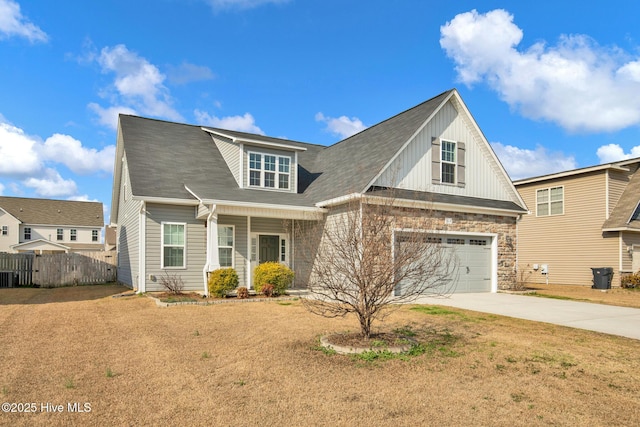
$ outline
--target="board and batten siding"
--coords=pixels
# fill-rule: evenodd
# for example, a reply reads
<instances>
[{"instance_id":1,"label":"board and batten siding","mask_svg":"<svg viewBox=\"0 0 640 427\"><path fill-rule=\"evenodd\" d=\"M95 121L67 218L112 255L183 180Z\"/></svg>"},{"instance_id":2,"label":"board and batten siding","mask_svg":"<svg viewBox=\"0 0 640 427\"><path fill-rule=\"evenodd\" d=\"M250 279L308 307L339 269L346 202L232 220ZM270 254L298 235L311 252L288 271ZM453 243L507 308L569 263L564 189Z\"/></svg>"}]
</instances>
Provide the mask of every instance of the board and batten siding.
<instances>
[{"instance_id":1,"label":"board and batten siding","mask_svg":"<svg viewBox=\"0 0 640 427\"><path fill-rule=\"evenodd\" d=\"M610 267L614 269L614 285L619 284L619 249L620 241L617 234L602 233L602 225L605 221L606 181L605 173L601 171L561 179L521 185L517 187L523 199L531 211L530 215L524 215L518 224L518 268L530 271L534 264L547 264L549 269L548 280L549 284L584 285L591 285L593 276L591 268ZM564 215L538 216L536 210L536 190L564 186ZM528 280L532 283L545 283L547 278L539 271L533 271Z\"/></svg>"},{"instance_id":2,"label":"board and batten siding","mask_svg":"<svg viewBox=\"0 0 640 427\"><path fill-rule=\"evenodd\" d=\"M213 139L218 149L223 157L235 179L239 186L241 181L240 170L240 147L236 144L226 141L219 137L214 136Z\"/></svg>"},{"instance_id":3,"label":"board and batten siding","mask_svg":"<svg viewBox=\"0 0 640 427\"><path fill-rule=\"evenodd\" d=\"M247 226L247 217L240 216L220 215L218 217L218 225L234 226L234 268L237 272L240 286L247 286L248 280L247 264L248 254L247 243L248 239Z\"/></svg>"},{"instance_id":4,"label":"board and batten siding","mask_svg":"<svg viewBox=\"0 0 640 427\"><path fill-rule=\"evenodd\" d=\"M146 273L145 281L146 285L146 291L160 291L164 290L160 282L161 277L165 276L165 272L171 276L175 274L183 280L185 290L192 291L204 291L203 276L203 269L206 262L206 231L204 221L195 219L196 206L179 206L148 203L146 207L146 263L145 267ZM186 246L185 250L186 268L161 268L162 244L162 222L186 223Z\"/></svg>"},{"instance_id":5,"label":"board and batten siding","mask_svg":"<svg viewBox=\"0 0 640 427\"><path fill-rule=\"evenodd\" d=\"M117 281L131 288L138 288L139 256L140 247L139 246L139 228L140 202L132 200L132 195L128 168L125 154L123 162L121 184L118 208L117 247Z\"/></svg>"},{"instance_id":6,"label":"board and batten siding","mask_svg":"<svg viewBox=\"0 0 640 427\"><path fill-rule=\"evenodd\" d=\"M500 200L517 201L517 197L514 193L509 182L478 133L468 120L454 107L453 103L448 101L436 115L413 139L381 175L373 185L385 187L395 187L419 191L427 191L448 194ZM456 142L463 142L465 146L465 187L443 184L432 184L432 141L433 137Z\"/></svg>"}]
</instances>

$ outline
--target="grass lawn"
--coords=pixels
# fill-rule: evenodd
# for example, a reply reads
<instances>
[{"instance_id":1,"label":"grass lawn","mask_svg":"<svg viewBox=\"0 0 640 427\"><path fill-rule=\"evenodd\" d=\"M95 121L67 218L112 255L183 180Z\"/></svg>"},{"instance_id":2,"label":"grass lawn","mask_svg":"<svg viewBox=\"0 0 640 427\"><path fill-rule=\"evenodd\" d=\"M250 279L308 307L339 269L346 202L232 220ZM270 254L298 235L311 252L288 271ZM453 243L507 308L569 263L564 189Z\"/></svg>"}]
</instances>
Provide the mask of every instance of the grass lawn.
<instances>
[{"instance_id":1,"label":"grass lawn","mask_svg":"<svg viewBox=\"0 0 640 427\"><path fill-rule=\"evenodd\" d=\"M269 426L436 425L547 426L637 425L640 414L640 341L567 328L449 308L402 307L380 325L385 331L410 330L431 338L424 353L408 359L370 360L326 353L317 348L320 334L358 330L356 319L326 319L308 314L298 301L175 306L160 309L150 298L138 296L111 298L126 288L108 285L50 289L0 289L0 402L36 403L37 413L0 413L0 425L252 425ZM69 413L67 403L90 404L90 412ZM62 413L41 411L46 403L65 406Z\"/></svg>"},{"instance_id":2,"label":"grass lawn","mask_svg":"<svg viewBox=\"0 0 640 427\"><path fill-rule=\"evenodd\" d=\"M587 286L555 285L531 285L527 288L535 291L534 296L573 300L596 303L629 307L640 308L640 289L632 289L616 288L605 290L592 289L591 287Z\"/></svg>"}]
</instances>

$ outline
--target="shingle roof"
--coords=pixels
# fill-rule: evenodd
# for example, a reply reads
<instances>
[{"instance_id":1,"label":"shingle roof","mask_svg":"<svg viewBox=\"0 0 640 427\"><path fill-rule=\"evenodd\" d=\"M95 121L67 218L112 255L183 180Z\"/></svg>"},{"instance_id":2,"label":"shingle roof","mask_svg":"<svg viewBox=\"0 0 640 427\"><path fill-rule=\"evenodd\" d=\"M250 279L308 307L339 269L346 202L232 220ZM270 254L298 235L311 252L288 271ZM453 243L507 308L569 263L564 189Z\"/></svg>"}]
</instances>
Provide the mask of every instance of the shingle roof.
<instances>
[{"instance_id":1,"label":"shingle roof","mask_svg":"<svg viewBox=\"0 0 640 427\"><path fill-rule=\"evenodd\" d=\"M25 224L58 225L65 225L99 227L104 226L103 211L103 207L102 203L96 202L74 201L28 198L0 196L0 207L13 216Z\"/></svg>"},{"instance_id":2,"label":"shingle roof","mask_svg":"<svg viewBox=\"0 0 640 427\"><path fill-rule=\"evenodd\" d=\"M633 174L614 208L610 214L609 218L603 223L603 229L627 228L640 230L640 220L630 220L640 201L640 169Z\"/></svg>"},{"instance_id":3,"label":"shingle roof","mask_svg":"<svg viewBox=\"0 0 640 427\"><path fill-rule=\"evenodd\" d=\"M186 199L195 199L185 185L202 199L208 199L304 206L313 206L318 202L354 192L362 192L393 156L454 90L450 90L329 147L233 131L209 128L237 138L296 146L306 149L298 153L299 173L299 194L239 188L221 153L217 150L211 136L199 126L175 123L120 114L120 124L133 195L140 196Z\"/></svg>"}]
</instances>

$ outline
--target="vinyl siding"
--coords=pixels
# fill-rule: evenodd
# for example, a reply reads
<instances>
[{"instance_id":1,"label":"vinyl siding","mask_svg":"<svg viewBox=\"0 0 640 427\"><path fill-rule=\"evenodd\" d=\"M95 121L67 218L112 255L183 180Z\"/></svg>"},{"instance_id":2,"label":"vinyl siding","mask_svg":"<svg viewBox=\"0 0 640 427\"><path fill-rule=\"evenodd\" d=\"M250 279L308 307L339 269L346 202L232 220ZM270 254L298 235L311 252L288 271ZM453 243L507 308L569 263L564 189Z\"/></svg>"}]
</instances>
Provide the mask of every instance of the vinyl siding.
<instances>
[{"instance_id":1,"label":"vinyl siding","mask_svg":"<svg viewBox=\"0 0 640 427\"><path fill-rule=\"evenodd\" d=\"M118 215L117 242L118 261L117 274L118 281L132 288L138 288L139 260L139 219L140 201L132 201L132 196L126 155L123 162Z\"/></svg>"},{"instance_id":2,"label":"vinyl siding","mask_svg":"<svg viewBox=\"0 0 640 427\"><path fill-rule=\"evenodd\" d=\"M419 191L429 191L438 193L518 202L509 182L484 142L469 120L455 108L450 101L435 116L414 138L382 174L374 185L394 187ZM456 185L438 184L432 184L432 141L433 137L465 144L465 184L462 188Z\"/></svg>"},{"instance_id":3,"label":"vinyl siding","mask_svg":"<svg viewBox=\"0 0 640 427\"><path fill-rule=\"evenodd\" d=\"M247 229L247 217L238 216L218 215L218 225L234 225L234 267L238 275L240 286L247 286L247 279L248 275L247 270L247 260L248 256L247 243L248 238Z\"/></svg>"},{"instance_id":4,"label":"vinyl siding","mask_svg":"<svg viewBox=\"0 0 640 427\"><path fill-rule=\"evenodd\" d=\"M622 267L620 271L628 273L633 272L633 257L640 257L640 233L624 232L621 239L621 261ZM626 249L633 248L635 244L636 249L630 252Z\"/></svg>"},{"instance_id":5,"label":"vinyl siding","mask_svg":"<svg viewBox=\"0 0 640 427\"><path fill-rule=\"evenodd\" d=\"M224 140L218 137L212 137L217 147L223 157L235 179L239 186L240 184L240 165L239 167L240 159L240 149L238 145Z\"/></svg>"},{"instance_id":6,"label":"vinyl siding","mask_svg":"<svg viewBox=\"0 0 640 427\"><path fill-rule=\"evenodd\" d=\"M2 210L0 210L0 252L12 252L10 246L19 243L19 221L10 215L6 213ZM1 233L2 226L7 226L7 230L8 234L4 237Z\"/></svg>"},{"instance_id":7,"label":"vinyl siding","mask_svg":"<svg viewBox=\"0 0 640 427\"><path fill-rule=\"evenodd\" d=\"M283 234L288 232L285 225L285 220L278 218L271 218L251 217L251 232L258 233L278 233Z\"/></svg>"},{"instance_id":8,"label":"vinyl siding","mask_svg":"<svg viewBox=\"0 0 640 427\"><path fill-rule=\"evenodd\" d=\"M592 267L614 267L614 285L619 282L619 239L617 233L603 234L602 225L605 220L606 177L604 172L600 171L566 178L518 186L518 190L532 213L523 217L518 225L518 265L520 269L530 270L534 264L547 264L549 268L548 282L554 284L581 285L592 285ZM536 216L536 190L564 185L564 214L552 216ZM538 271L533 271L529 279L533 283L545 283L546 277Z\"/></svg>"},{"instance_id":9,"label":"vinyl siding","mask_svg":"<svg viewBox=\"0 0 640 427\"><path fill-rule=\"evenodd\" d=\"M179 276L183 280L185 290L194 291L204 291L203 276L203 269L206 262L206 233L204 221L195 219L196 208L192 206L179 206L155 204L148 203L146 207L146 278L146 291L159 291L163 290L159 279L166 274ZM186 268L173 268L161 269L161 263L162 249L161 244L162 222L186 223L186 246L185 250ZM152 275L156 280L149 279Z\"/></svg>"},{"instance_id":10,"label":"vinyl siding","mask_svg":"<svg viewBox=\"0 0 640 427\"><path fill-rule=\"evenodd\" d=\"M613 210L616 206L629 181L630 175L628 172L624 172L611 170L608 173L608 177L609 187L608 191L609 201L608 206L607 217Z\"/></svg>"}]
</instances>

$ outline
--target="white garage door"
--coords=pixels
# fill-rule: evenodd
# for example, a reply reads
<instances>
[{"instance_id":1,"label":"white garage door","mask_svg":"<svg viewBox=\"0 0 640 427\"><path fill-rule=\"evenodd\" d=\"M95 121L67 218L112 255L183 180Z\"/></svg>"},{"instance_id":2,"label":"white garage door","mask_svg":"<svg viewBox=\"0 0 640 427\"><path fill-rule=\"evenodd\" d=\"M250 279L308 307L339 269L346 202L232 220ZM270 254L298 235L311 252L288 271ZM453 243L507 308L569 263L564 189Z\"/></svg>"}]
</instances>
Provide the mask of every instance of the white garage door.
<instances>
[{"instance_id":1,"label":"white garage door","mask_svg":"<svg viewBox=\"0 0 640 427\"><path fill-rule=\"evenodd\" d=\"M454 275L457 279L452 290L454 293L475 292L491 292L491 240L489 237L467 236L448 236L443 238L443 245L448 251L452 251L453 255L456 259L456 271Z\"/></svg>"},{"instance_id":2,"label":"white garage door","mask_svg":"<svg viewBox=\"0 0 640 427\"><path fill-rule=\"evenodd\" d=\"M492 270L491 259L491 238L481 236L440 235L431 237L441 243L443 250L447 251L452 257L455 267L452 277L452 281L443 284L441 288L437 289L431 289L429 293L437 292L456 293L487 292L491 292L491 274ZM402 284L396 291L397 294L402 292Z\"/></svg>"}]
</instances>

